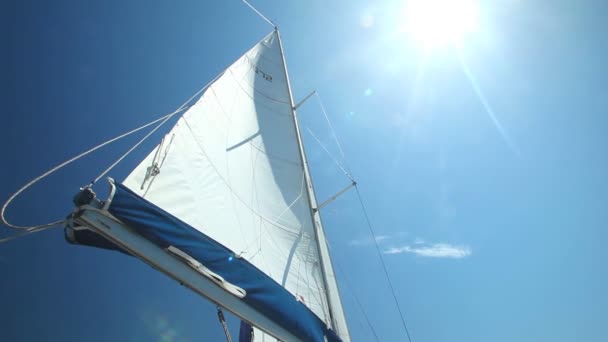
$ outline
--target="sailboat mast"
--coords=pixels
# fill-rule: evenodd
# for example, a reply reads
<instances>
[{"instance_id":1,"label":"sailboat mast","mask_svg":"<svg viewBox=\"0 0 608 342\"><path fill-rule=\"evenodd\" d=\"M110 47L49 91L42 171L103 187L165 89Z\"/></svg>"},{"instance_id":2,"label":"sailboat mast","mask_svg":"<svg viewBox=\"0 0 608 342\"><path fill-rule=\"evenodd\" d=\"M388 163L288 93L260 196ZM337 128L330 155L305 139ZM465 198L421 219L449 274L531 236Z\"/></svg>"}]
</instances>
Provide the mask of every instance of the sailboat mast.
<instances>
[{"instance_id":1,"label":"sailboat mast","mask_svg":"<svg viewBox=\"0 0 608 342\"><path fill-rule=\"evenodd\" d=\"M293 121L298 143L300 159L302 163L305 182L308 194L309 208L315 234L315 239L319 252L320 267L327 295L328 304L332 327L344 342L350 342L350 336L344 313L332 263L319 212L317 209L317 202L303 144L291 87L280 33L277 26L275 29L277 33L279 46L287 83L292 114Z\"/></svg>"}]
</instances>

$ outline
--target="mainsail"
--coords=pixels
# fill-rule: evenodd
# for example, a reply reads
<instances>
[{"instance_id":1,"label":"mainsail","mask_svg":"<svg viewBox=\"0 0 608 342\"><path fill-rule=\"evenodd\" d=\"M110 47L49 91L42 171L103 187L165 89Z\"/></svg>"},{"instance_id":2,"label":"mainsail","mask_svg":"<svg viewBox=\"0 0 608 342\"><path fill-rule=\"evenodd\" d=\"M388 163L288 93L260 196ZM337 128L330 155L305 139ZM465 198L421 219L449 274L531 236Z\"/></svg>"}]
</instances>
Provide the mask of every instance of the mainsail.
<instances>
[{"instance_id":1,"label":"mainsail","mask_svg":"<svg viewBox=\"0 0 608 342\"><path fill-rule=\"evenodd\" d=\"M150 222L161 231L179 221L185 222L185 234L165 231L159 235L149 235L151 239L193 264L206 268L203 260L194 260L196 244L187 242L187 237L201 233L212 240L203 242L219 251L224 245L231 254L225 262L244 261L244 273L252 265L289 293L294 301L300 302L344 342L350 339L328 250L302 148L278 30L274 30L227 69L183 115L155 149L138 165L118 188L119 203L112 203L109 212L132 226L138 226L141 220ZM244 292L240 284L228 284L235 295L248 299L253 296L257 310L276 315L276 310L263 307L274 300ZM140 197L152 204L152 214L140 214L133 210L130 200L141 204ZM172 244L168 235L179 238L182 248ZM221 269L207 270L221 279ZM164 227L160 222L165 211L169 216ZM283 301L283 291L278 291L276 301ZM265 335L260 331L255 331L256 340ZM300 304L285 308L300 308Z\"/></svg>"}]
</instances>

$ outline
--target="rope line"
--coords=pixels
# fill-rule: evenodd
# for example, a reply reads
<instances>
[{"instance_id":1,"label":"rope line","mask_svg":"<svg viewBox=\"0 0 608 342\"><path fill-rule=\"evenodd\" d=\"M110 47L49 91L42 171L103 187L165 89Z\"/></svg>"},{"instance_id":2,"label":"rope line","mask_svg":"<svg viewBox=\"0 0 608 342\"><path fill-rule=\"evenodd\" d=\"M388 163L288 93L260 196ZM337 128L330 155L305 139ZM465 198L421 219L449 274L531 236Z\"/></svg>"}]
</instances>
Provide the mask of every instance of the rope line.
<instances>
[{"instance_id":1,"label":"rope line","mask_svg":"<svg viewBox=\"0 0 608 342\"><path fill-rule=\"evenodd\" d=\"M344 282L352 295L356 303L359 310L363 315L365 319L368 326L373 334L375 338L375 341L379 341L379 339L373 326L371 323L367 314L359 300L354 290L350 284L350 281L348 277L346 272L343 271L340 265L340 263L336 263L337 268L343 275Z\"/></svg>"},{"instance_id":2,"label":"rope line","mask_svg":"<svg viewBox=\"0 0 608 342\"><path fill-rule=\"evenodd\" d=\"M341 145L330 120L322 100L318 92L315 92L318 101L323 114L329 127L333 137L339 150L341 155L342 161L344 161L345 157L345 155Z\"/></svg>"},{"instance_id":3,"label":"rope line","mask_svg":"<svg viewBox=\"0 0 608 342\"><path fill-rule=\"evenodd\" d=\"M89 186L91 186L101 179L103 177L125 158L134 150L139 146L149 137L165 124L168 120L172 118L172 116L178 112L174 112L168 116L162 121L153 129L149 132L126 152L106 169L91 182Z\"/></svg>"},{"instance_id":4,"label":"rope line","mask_svg":"<svg viewBox=\"0 0 608 342\"><path fill-rule=\"evenodd\" d=\"M335 158L322 142L316 136L310 129L311 128L306 127L307 130L310 134L334 162L337 166L345 175L349 179L354 182L354 179L341 163Z\"/></svg>"},{"instance_id":5,"label":"rope line","mask_svg":"<svg viewBox=\"0 0 608 342\"><path fill-rule=\"evenodd\" d=\"M410 333L405 320L403 312L398 302L392 282L378 243L375 232L360 193L358 185L355 184L356 191L358 200L360 204L369 230L373 238L375 247L382 265L383 271L388 283L394 302L399 314L402 325L407 337L408 342L412 341ZM320 95L316 92L317 97L320 106L333 137L340 152L343 163L345 160L345 156L338 138L321 99ZM346 171L337 160L321 142L309 129L310 133L321 146L330 156L346 175L350 180L354 182L350 172ZM368 322L371 329L371 323Z\"/></svg>"},{"instance_id":6,"label":"rope line","mask_svg":"<svg viewBox=\"0 0 608 342\"><path fill-rule=\"evenodd\" d=\"M355 185L356 193L366 220L368 227L373 239L375 247L378 253L383 269L386 278L390 288L391 292L393 298L397 309L400 316L401 322L407 336L409 342L413 341L412 340L402 311L396 296L395 291L380 249L375 233L370 220L365 206L360 194L359 189L357 185Z\"/></svg>"},{"instance_id":7,"label":"rope line","mask_svg":"<svg viewBox=\"0 0 608 342\"><path fill-rule=\"evenodd\" d=\"M260 12L252 5L247 1L246 0L242 0L242 2L248 6L250 8L259 16L264 20L272 26L275 27L277 26L270 20L266 17Z\"/></svg>"},{"instance_id":8,"label":"rope line","mask_svg":"<svg viewBox=\"0 0 608 342\"><path fill-rule=\"evenodd\" d=\"M55 221L43 224L31 226L21 226L10 223L5 217L6 209L12 202L18 196L33 185L62 168L87 155L105 146L153 125L160 122L156 127L108 168L92 181L91 185L95 183L106 174L146 139L172 117L177 114L191 107L187 105L195 98L209 87L215 81L224 74L227 68L205 85L174 111L137 128L117 136L69 159L57 165L41 175L35 178L23 186L7 199L0 211L0 219L4 225L14 229L26 231L24 233L1 239L0 243L8 241L48 228L65 223L65 219Z\"/></svg>"},{"instance_id":9,"label":"rope line","mask_svg":"<svg viewBox=\"0 0 608 342\"><path fill-rule=\"evenodd\" d=\"M6 237L0 239L0 244L3 243L16 239L41 231L46 230L50 228L55 228L60 224L62 224L65 220L63 221L57 221L55 225L44 226L42 227L24 231L24 232Z\"/></svg>"},{"instance_id":10,"label":"rope line","mask_svg":"<svg viewBox=\"0 0 608 342\"><path fill-rule=\"evenodd\" d=\"M223 71L199 90L173 112L167 115L165 119L152 130L137 143L133 146L112 164L98 176L94 180L91 184L92 185L104 176L110 171L150 136L155 132L162 126L170 119L175 115L183 111L184 110L189 109L192 105L188 105L190 102L205 90L222 75L223 75L225 71Z\"/></svg>"},{"instance_id":11,"label":"rope line","mask_svg":"<svg viewBox=\"0 0 608 342\"><path fill-rule=\"evenodd\" d=\"M223 328L226 339L227 342L232 342L232 340L227 326L223 312L220 306L217 306L217 313L218 319Z\"/></svg>"},{"instance_id":12,"label":"rope line","mask_svg":"<svg viewBox=\"0 0 608 342\"><path fill-rule=\"evenodd\" d=\"M24 191L44 178L64 167L85 156L105 146L150 126L174 114L174 113L164 116L149 123L115 137L109 140L86 151L81 153L74 157L57 165L41 175L35 178L26 184L9 197L9 198L4 204L1 210L0 215L3 224L11 228L29 231L33 231L41 228L54 226L62 223L66 220L60 220L45 224L30 226L21 226L15 225L7 221L5 214L7 208L12 201Z\"/></svg>"}]
</instances>

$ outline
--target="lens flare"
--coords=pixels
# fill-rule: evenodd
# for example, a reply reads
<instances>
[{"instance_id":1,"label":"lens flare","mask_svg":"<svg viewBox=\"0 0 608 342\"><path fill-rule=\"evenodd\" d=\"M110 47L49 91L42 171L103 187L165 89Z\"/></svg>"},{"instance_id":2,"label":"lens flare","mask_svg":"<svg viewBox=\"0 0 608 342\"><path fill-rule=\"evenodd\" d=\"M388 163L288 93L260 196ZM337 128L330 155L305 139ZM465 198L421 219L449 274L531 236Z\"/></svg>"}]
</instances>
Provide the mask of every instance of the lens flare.
<instances>
[{"instance_id":1,"label":"lens flare","mask_svg":"<svg viewBox=\"0 0 608 342\"><path fill-rule=\"evenodd\" d=\"M402 30L406 32L411 38L422 43L428 48L445 45L454 44L460 44L465 37L476 30L478 25L479 7L475 0L409 0L405 10L405 20Z\"/></svg>"}]
</instances>

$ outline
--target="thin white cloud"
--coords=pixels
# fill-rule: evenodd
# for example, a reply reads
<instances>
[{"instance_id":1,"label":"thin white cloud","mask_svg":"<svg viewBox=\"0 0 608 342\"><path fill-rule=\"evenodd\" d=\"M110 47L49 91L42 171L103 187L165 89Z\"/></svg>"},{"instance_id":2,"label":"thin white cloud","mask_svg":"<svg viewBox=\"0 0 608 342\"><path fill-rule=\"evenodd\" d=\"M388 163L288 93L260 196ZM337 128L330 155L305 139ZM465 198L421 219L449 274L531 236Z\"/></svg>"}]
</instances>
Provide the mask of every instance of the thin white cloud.
<instances>
[{"instance_id":1,"label":"thin white cloud","mask_svg":"<svg viewBox=\"0 0 608 342\"><path fill-rule=\"evenodd\" d=\"M425 242L425 240L421 238L417 237L419 238L417 238L414 240L414 244L418 245L426 243Z\"/></svg>"},{"instance_id":2,"label":"thin white cloud","mask_svg":"<svg viewBox=\"0 0 608 342\"><path fill-rule=\"evenodd\" d=\"M349 241L349 245L354 246L360 246L369 245L373 244L373 240L370 236L369 238L354 239ZM386 235L380 235L376 236L376 242L380 243L381 242L390 238L390 236Z\"/></svg>"},{"instance_id":3,"label":"thin white cloud","mask_svg":"<svg viewBox=\"0 0 608 342\"><path fill-rule=\"evenodd\" d=\"M437 243L432 245L422 246L419 244L413 245L406 245L399 247L390 248L384 251L384 254L394 254L411 253L422 257L445 258L453 258L458 259L467 257L472 254L471 248L467 246L458 246L445 243Z\"/></svg>"},{"instance_id":4,"label":"thin white cloud","mask_svg":"<svg viewBox=\"0 0 608 342\"><path fill-rule=\"evenodd\" d=\"M352 246L359 246L372 245L374 240L370 237L366 237L368 238L364 238L354 239L349 241L348 244ZM377 235L375 238L376 242L379 243L397 237L404 235L406 234L402 232L401 232L394 235Z\"/></svg>"},{"instance_id":5,"label":"thin white cloud","mask_svg":"<svg viewBox=\"0 0 608 342\"><path fill-rule=\"evenodd\" d=\"M386 235L377 235L379 236L375 236L377 237L375 238L377 242L380 242L386 240L390 238L390 236Z\"/></svg>"},{"instance_id":6,"label":"thin white cloud","mask_svg":"<svg viewBox=\"0 0 608 342\"><path fill-rule=\"evenodd\" d=\"M359 246L366 245L370 243L371 243L371 239L353 239L348 242L349 245L354 246Z\"/></svg>"}]
</instances>

